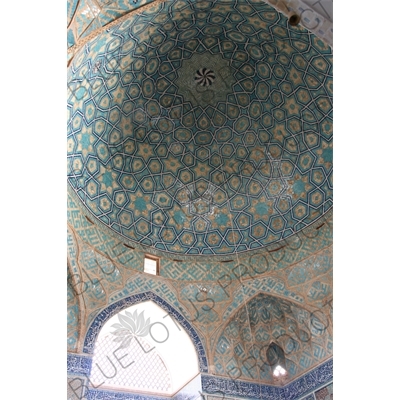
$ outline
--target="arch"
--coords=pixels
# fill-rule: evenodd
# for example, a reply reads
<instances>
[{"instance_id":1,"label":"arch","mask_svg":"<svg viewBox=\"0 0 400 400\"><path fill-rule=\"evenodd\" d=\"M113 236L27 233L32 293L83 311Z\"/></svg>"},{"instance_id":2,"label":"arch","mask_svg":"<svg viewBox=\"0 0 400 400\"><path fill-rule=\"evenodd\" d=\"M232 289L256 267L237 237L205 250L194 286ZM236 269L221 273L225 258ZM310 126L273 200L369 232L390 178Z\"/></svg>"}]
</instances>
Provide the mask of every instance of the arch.
<instances>
[{"instance_id":1,"label":"arch","mask_svg":"<svg viewBox=\"0 0 400 400\"><path fill-rule=\"evenodd\" d=\"M327 329L321 329L317 332L311 324L311 312L305 306L272 293L258 291L237 308L222 325L216 336L210 356L212 360L212 364L216 366L216 373L220 375L229 375L228 369L240 372L240 379L254 379L256 371L265 383L274 385L272 369L265 367L270 366L266 357L266 350L272 341L284 350L289 379L304 372L308 369L299 361L299 355L304 356L310 366L315 366L332 356L331 346L332 338ZM269 308L261 307L259 303L265 303ZM245 340L246 335L251 335L252 340ZM312 354L309 350L310 346L316 349ZM322 341L324 346L327 350L322 349Z\"/></svg>"},{"instance_id":2,"label":"arch","mask_svg":"<svg viewBox=\"0 0 400 400\"><path fill-rule=\"evenodd\" d=\"M204 346L202 341L195 329L184 316L180 313L166 301L151 291L141 293L136 294L120 300L110 305L104 309L98 314L90 325L85 337L83 351L82 353L93 354L96 341L101 329L110 318L119 312L132 305L150 300L155 303L176 319L179 324L183 327L191 339L198 357L199 367L200 372L208 373L208 363Z\"/></svg>"},{"instance_id":3,"label":"arch","mask_svg":"<svg viewBox=\"0 0 400 400\"><path fill-rule=\"evenodd\" d=\"M249 293L239 293L239 295L235 297L235 302L228 305L221 316L225 326L227 325L235 312L241 308L247 303L260 294L264 294L275 297L279 299L288 301L293 303L300 307L305 308L304 300L303 297L295 293L289 291L284 281L276 276L273 275L269 276L263 277L250 281L244 283L249 291ZM282 285L285 291L289 292L289 294L283 294L275 289L276 285ZM272 280L277 283L271 288L267 285ZM232 307L233 303L234 307Z\"/></svg>"}]
</instances>

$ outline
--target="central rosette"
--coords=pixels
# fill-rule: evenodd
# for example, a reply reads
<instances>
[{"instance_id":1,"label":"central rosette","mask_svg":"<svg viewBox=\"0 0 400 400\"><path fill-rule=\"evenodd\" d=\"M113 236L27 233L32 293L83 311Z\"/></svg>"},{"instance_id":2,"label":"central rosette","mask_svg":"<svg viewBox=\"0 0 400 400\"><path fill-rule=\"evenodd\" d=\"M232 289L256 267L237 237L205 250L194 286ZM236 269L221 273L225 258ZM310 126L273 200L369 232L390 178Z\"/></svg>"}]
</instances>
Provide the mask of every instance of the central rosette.
<instances>
[{"instance_id":1,"label":"central rosette","mask_svg":"<svg viewBox=\"0 0 400 400\"><path fill-rule=\"evenodd\" d=\"M196 83L202 86L210 86L213 82L215 78L215 75L213 71L206 68L202 68L196 72L195 79Z\"/></svg>"},{"instance_id":2,"label":"central rosette","mask_svg":"<svg viewBox=\"0 0 400 400\"><path fill-rule=\"evenodd\" d=\"M225 60L220 54L212 54L207 52L200 54L195 54L189 59L183 60L182 66L178 71L178 78L175 83L178 88L178 93L183 96L185 101L190 101L193 106L200 106L205 107L209 105L215 105L220 101L226 101L227 95L232 93L232 86L235 80L233 77L232 71L229 65L229 60Z\"/></svg>"}]
</instances>

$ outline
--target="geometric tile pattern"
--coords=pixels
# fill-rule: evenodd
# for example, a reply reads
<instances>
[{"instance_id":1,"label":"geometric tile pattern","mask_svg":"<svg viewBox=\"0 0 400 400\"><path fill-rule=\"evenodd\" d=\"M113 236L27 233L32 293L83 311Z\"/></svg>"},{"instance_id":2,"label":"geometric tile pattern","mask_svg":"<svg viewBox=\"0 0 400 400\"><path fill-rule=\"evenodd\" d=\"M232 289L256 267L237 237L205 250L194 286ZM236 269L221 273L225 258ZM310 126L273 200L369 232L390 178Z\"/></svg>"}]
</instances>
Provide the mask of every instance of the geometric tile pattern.
<instances>
[{"instance_id":1,"label":"geometric tile pattern","mask_svg":"<svg viewBox=\"0 0 400 400\"><path fill-rule=\"evenodd\" d=\"M332 186L331 51L303 28L290 28L285 17L258 1L217 2L171 1L160 5L156 0L152 6L118 19L122 14L149 2L70 0L68 4L68 46L76 44L76 39L85 38L86 45L79 51L82 41L70 51L68 120L69 188L68 276L87 273L92 281L101 280L102 292L90 287L79 297L68 279L68 350L81 352L80 331L96 321L102 322L101 311L128 296L151 291L182 313L202 338L204 356L213 361L220 339L233 317L250 304L248 300L264 295L290 305L290 327L311 319L311 310L322 308L326 318L318 311L311 325L310 347L300 356L293 350L292 378L307 373L284 387L257 385L252 389L244 366L250 366L240 356L244 345L236 339L233 358L243 373L239 380L226 379L229 375L212 376L216 391L207 398L247 398L247 393L260 393L260 398L297 399L332 398L327 383L332 380L332 373L324 382L311 368L332 355L332 336L326 340L315 333L328 322L331 333L332 316L327 301L332 295L332 231L331 226ZM161 259L161 277L151 279L141 274L144 251L168 256ZM212 290L206 295L216 302L211 313L200 307L200 315L195 320L190 301L196 304L198 286L203 284ZM157 398L91 388L87 396L98 399L146 399ZM242 326L241 334L245 336L247 324L254 345L264 344L260 324L253 312L245 313L251 322ZM87 361L74 354L68 363L71 374L88 375ZM116 280L99 272L108 264L107 256L118 262L120 277ZM245 276L241 283L235 276L239 265L252 268L256 279ZM310 15L300 0L288 0L305 21ZM293 65L302 74L301 83L296 87L290 69ZM309 170L304 169L302 156L308 153L315 156ZM270 76L262 77L256 68L264 62L270 67ZM313 62L319 56L329 65L325 71L319 70ZM257 41L262 43L263 58L254 58ZM114 20L94 41L94 30ZM286 329L285 320L273 320L275 330ZM319 99L327 97L330 109L324 111ZM302 129L298 132L289 123L298 118ZM221 363L229 372L234 364L227 359ZM276 128L280 123L285 129L281 137ZM303 58L307 69L301 70L299 55ZM289 345L299 338L292 331ZM222 24L212 20L220 16L226 17ZM223 289L217 281L222 278L228 286ZM302 42L310 44L306 50L299 49ZM313 86L313 78L323 83L318 87ZM199 46L195 49L189 46L194 40ZM230 43L236 46L232 52L226 46ZM267 98L259 88L267 87ZM287 75L279 76L279 66ZM136 201L141 194L146 203ZM271 122L262 120L269 113ZM243 54L248 56L247 62L240 59ZM273 6L276 0L265 0ZM260 37L264 30L269 37ZM295 104L288 103L293 95ZM263 26L257 27L257 17ZM308 120L311 114L317 122ZM195 122L190 127L190 115Z\"/></svg>"},{"instance_id":2,"label":"geometric tile pattern","mask_svg":"<svg viewBox=\"0 0 400 400\"><path fill-rule=\"evenodd\" d=\"M172 285L168 285L164 282L157 281L148 276L144 275L136 275L129 279L126 283L123 290L114 292L108 299L108 304L112 304L119 300L126 298L128 296L146 291L150 291L162 298L174 307L177 308L180 304Z\"/></svg>"},{"instance_id":3,"label":"geometric tile pattern","mask_svg":"<svg viewBox=\"0 0 400 400\"><path fill-rule=\"evenodd\" d=\"M262 293L255 296L237 311L225 326L216 343L213 363L217 374L250 379L259 380L274 385L273 366L270 366L266 357L266 351L271 342L275 342L285 351L286 367L289 380L306 371L311 367L332 356L332 336L329 329L329 319L322 310L311 313L293 302L267 294Z\"/></svg>"},{"instance_id":4,"label":"geometric tile pattern","mask_svg":"<svg viewBox=\"0 0 400 400\"><path fill-rule=\"evenodd\" d=\"M76 44L79 39L87 36L91 33L114 20L120 17L126 13L143 5L151 2L151 0L135 0L134 2L127 0L102 0L98 1L90 0L67 0L67 22L68 26L67 37L67 42L68 48Z\"/></svg>"},{"instance_id":5,"label":"geometric tile pattern","mask_svg":"<svg viewBox=\"0 0 400 400\"><path fill-rule=\"evenodd\" d=\"M281 270L273 268L275 272L281 274L273 277L267 276L262 278L248 279L241 286L237 279L232 278L232 281L222 282L220 286L216 280L207 284L213 291L207 295L216 301L212 312L204 312L204 314L214 314L214 310L218 312L218 320L210 326L211 330L200 317L196 319L191 305L186 299L196 300L196 296L188 289L192 287L197 289L200 281L187 283L183 281L179 282L171 282L162 278L153 278L140 274L131 277L128 281L124 281L124 287L113 293L104 284L105 292L109 293L105 299L106 303L93 303L93 308L88 309L93 313L84 319L89 324L100 312L107 305L124 298L129 295L151 290L164 299L176 309L180 311L190 321L196 320L193 323L197 332L202 333L204 337L209 337L210 343L207 348L211 349L216 338L212 331L222 323L225 325L238 308L242 306L246 300L262 292L280 296L307 307L307 290L303 291L303 288L311 287L315 279L322 281L324 276L331 273L331 251L323 250L292 266L286 266ZM86 246L82 244L80 238L76 235L80 247L70 246L70 259L71 271L75 271L76 265L74 259L77 253L83 256L86 251ZM306 281L299 279L299 286L288 286L288 277L297 268L304 269ZM89 259L80 264L91 274ZM322 311L329 312L329 303ZM221 295L221 291L227 291L226 298ZM201 302L197 308L202 312ZM317 232L322 232L325 227L321 227ZM307 247L314 241L310 238ZM190 263L178 263L184 264L190 267ZM101 256L97 259L101 264ZM316 303L313 299L312 303L319 307ZM187 316L187 311L193 312ZM328 263L330 269L326 271ZM123 267L120 273L124 274ZM89 294L89 289L84 295ZM69 238L68 243L73 241ZM181 305L185 309L180 309ZM68 327L68 331L73 330ZM88 304L92 304L91 300Z\"/></svg>"},{"instance_id":6,"label":"geometric tile pattern","mask_svg":"<svg viewBox=\"0 0 400 400\"><path fill-rule=\"evenodd\" d=\"M240 275L236 262L226 263L208 261L204 266L201 262L191 263L187 261L175 264L182 281L171 281L160 277L154 278L145 274L136 273L132 274L132 267L140 269L141 261L138 267L133 264L125 269L123 265L116 265L123 279L116 287L110 274L102 274L99 265L108 272L108 261L95 252L98 265L90 258L91 248L85 243L86 239L96 245L101 238L84 233L96 230L84 218L74 220L74 227L68 237L71 273L78 274L78 263L88 284L87 290L82 293L85 306L82 317L85 322L81 329L85 331L103 309L108 305L145 291L152 291L171 305L190 321L202 337L208 338L208 343L204 341L209 352L207 356L212 356L211 352L220 333L220 326L228 323L236 311L251 298L261 293L268 294L286 299L309 309L321 308L328 315L329 330L333 323L328 301L332 293L332 258L331 254L332 232L329 220L314 233L305 231L309 237L299 234L303 239L303 243L288 240L287 249L281 255L282 249L262 257L258 255L249 257L242 256L240 260L242 265L259 272L271 272L259 278L243 275L241 283L235 275ZM325 282L330 289L321 300L306 297L314 287L316 282ZM205 285L210 290L205 298L211 299L204 303L199 293L200 284ZM72 320L67 330L77 337L78 331L76 319ZM101 297L90 285L100 281L104 293ZM192 275L190 269L204 269L198 280ZM318 252L315 242L328 247ZM79 222L86 226L85 231L79 230ZM83 234L85 241L76 233L75 228ZM309 367L314 365L319 361L317 356ZM211 265L214 271L213 275L208 275ZM262 264L269 260L268 269ZM131 253L140 255L140 251L135 250ZM276 257L273 263L270 255ZM302 273L294 274L297 269ZM69 351L79 350L74 347ZM207 309L207 304L212 310Z\"/></svg>"},{"instance_id":7,"label":"geometric tile pattern","mask_svg":"<svg viewBox=\"0 0 400 400\"><path fill-rule=\"evenodd\" d=\"M176 280L191 280L196 281L217 280L224 276L229 276L235 280L234 272L237 272L237 260L246 265L254 276L270 271L279 270L304 259L326 247L332 245L332 211L328 213L310 227L280 242L278 251L273 245L262 250L256 250L233 257L223 257L227 260L222 264L218 258L206 257L200 259L186 256L179 256L180 260L165 257L161 258L160 276ZM79 206L77 201L68 192L68 222L79 237L102 253L107 254L130 270L142 270L143 262L143 257L139 248L132 249L126 247L118 239L113 236L111 231L89 223ZM291 276L290 283L294 283L295 279Z\"/></svg>"},{"instance_id":8,"label":"geometric tile pattern","mask_svg":"<svg viewBox=\"0 0 400 400\"><path fill-rule=\"evenodd\" d=\"M288 282L290 286L295 286L304 284L307 281L326 273L330 269L332 269L333 262L332 257L332 248L330 247L324 249L305 260L297 264L296 267L289 268L286 270ZM315 299L315 296L311 297Z\"/></svg>"},{"instance_id":9,"label":"geometric tile pattern","mask_svg":"<svg viewBox=\"0 0 400 400\"><path fill-rule=\"evenodd\" d=\"M329 314L330 306L326 303L332 296L332 275L333 271L332 254L332 247L330 246L306 259L282 270L281 279L275 276L267 276L262 278L242 280L240 287L233 284L237 282L221 282L220 286L224 287L224 290L228 291L233 300L222 314L222 318L225 322L231 317L233 312L245 304L246 301L259 293L269 293L290 300L294 301L298 304L303 304L310 303L319 308L323 308L325 313ZM306 298L302 293L310 292L312 288L318 286L322 282L326 282L327 289L327 293L317 301L310 297ZM293 273L299 269L301 273ZM243 263L244 266L249 265Z\"/></svg>"},{"instance_id":10,"label":"geometric tile pattern","mask_svg":"<svg viewBox=\"0 0 400 400\"><path fill-rule=\"evenodd\" d=\"M238 263L247 265L248 275L257 276L268 272L277 271L307 258L314 253L332 244L331 216L325 215L329 218L326 219L327 223L321 227L322 221L317 221L309 234L304 235L302 231L291 237L280 241L278 246L267 248L229 257L225 256L224 264L210 257L206 258L198 258L176 257L181 260L176 261L168 257L161 257L161 264L160 273L162 276L176 280L192 280L197 281L212 280L216 281L222 277L229 277L235 279L235 272L238 276ZM296 281L296 276L293 274L290 282L292 286Z\"/></svg>"},{"instance_id":11,"label":"geometric tile pattern","mask_svg":"<svg viewBox=\"0 0 400 400\"><path fill-rule=\"evenodd\" d=\"M106 231L89 222L79 207L77 202L73 200L72 196L68 193L67 219L71 229L75 234L79 238L88 245L93 248L94 247L97 251L109 256L113 260L123 265L130 270L142 270L141 266L143 265L143 254L125 246L111 235L110 236L110 231ZM71 259L75 258L71 253Z\"/></svg>"},{"instance_id":12,"label":"geometric tile pattern","mask_svg":"<svg viewBox=\"0 0 400 400\"><path fill-rule=\"evenodd\" d=\"M326 213L332 206L332 50L319 39L301 27L291 27L285 17L262 1L240 0L233 3L175 1L160 3L115 25L86 44L72 60L68 75L68 183L95 223L108 228L127 243L168 253L184 255L227 255L262 248L299 232ZM211 85L203 86L196 83L195 76L200 68L211 68L216 77ZM201 61L210 65L196 65Z\"/></svg>"},{"instance_id":13,"label":"geometric tile pattern","mask_svg":"<svg viewBox=\"0 0 400 400\"><path fill-rule=\"evenodd\" d=\"M287 247L274 252L240 257L240 263L251 271L268 274L260 278L251 278L244 274L242 285L237 278L240 273L236 262L213 262L209 259L206 263L175 262L163 258L161 272L174 271L174 275L166 275L174 279L174 283L161 277L153 279L145 274L132 274L133 269L141 269L143 265L141 252L137 250L133 251L121 245L112 250L117 242L89 223L72 203L69 203L69 219L71 232L68 236L69 261L71 273L79 274L78 263L88 284L83 294L85 306L83 312L87 315L82 317L85 322L81 329L86 330L100 311L108 305L128 296L150 290L165 300L194 324L197 330L210 339L209 348L213 348L216 337L213 332L219 329L221 322L229 320L237 309L244 305L246 301L259 293L266 293L279 296L305 306L311 302L312 307L324 307L324 311L330 311L324 306L332 291L332 263L331 250L332 238L331 219L317 230L300 233L297 239L293 238L287 239ZM115 267L122 278L121 282L114 282L112 274L102 274L100 266L106 272L112 272L103 256L95 252L95 259L90 258L92 251L86 242L100 248L109 254L114 260L123 264ZM307 293L311 293L319 280L329 287L327 294L319 300L307 297ZM206 296L212 300L198 304L198 287L201 282L211 290ZM78 333L76 320L72 318L67 331L77 338ZM99 281L105 293L97 292L91 284ZM204 304L212 305L213 309L208 312ZM124 254L128 254L125 260L134 263L124 264ZM300 274L293 274L297 270L305 271ZM329 246L324 250L317 250L324 246ZM75 347L69 347L70 351L76 351ZM111 255L122 255L117 258ZM197 306L198 314L193 306ZM268 260L268 267L264 265Z\"/></svg>"},{"instance_id":14,"label":"geometric tile pattern","mask_svg":"<svg viewBox=\"0 0 400 400\"><path fill-rule=\"evenodd\" d=\"M69 268L68 277L68 342L70 351L76 347L78 334L80 330L77 325L82 323L82 329L85 329L85 324L87 324L87 316L92 312L101 308L107 304L108 299L112 293L123 288L125 285L127 277L127 269L123 267L115 265L115 259L111 259L99 253L85 242L76 234L72 228L69 228L67 237L68 247L68 264Z\"/></svg>"},{"instance_id":15,"label":"geometric tile pattern","mask_svg":"<svg viewBox=\"0 0 400 400\"><path fill-rule=\"evenodd\" d=\"M95 3L90 0L80 0L78 13L77 10L78 0L67 0L67 25L68 23L67 42L68 48L74 45L81 38L86 37L95 30L108 24L128 12L152 2L152 0L143 1L139 0L133 3L126 0L122 0L114 1L108 0ZM294 10L301 18L300 24L332 46L332 37L333 33L332 24L332 11L323 7L317 8L306 4L299 0L283 0L291 10ZM278 0L265 0L265 2L276 7ZM284 8L279 10L286 15L288 10Z\"/></svg>"},{"instance_id":16,"label":"geometric tile pattern","mask_svg":"<svg viewBox=\"0 0 400 400\"><path fill-rule=\"evenodd\" d=\"M134 304L148 300L150 300L157 304L171 315L185 330L192 340L192 341L197 353L199 361L199 368L201 372L208 372L208 364L204 347L202 341L196 331L183 315L177 311L167 302L152 292L146 292L130 296L124 299L118 301L110 305L99 313L91 324L85 336L83 352L91 354L93 353L97 337L102 327L108 319L120 311Z\"/></svg>"}]
</instances>

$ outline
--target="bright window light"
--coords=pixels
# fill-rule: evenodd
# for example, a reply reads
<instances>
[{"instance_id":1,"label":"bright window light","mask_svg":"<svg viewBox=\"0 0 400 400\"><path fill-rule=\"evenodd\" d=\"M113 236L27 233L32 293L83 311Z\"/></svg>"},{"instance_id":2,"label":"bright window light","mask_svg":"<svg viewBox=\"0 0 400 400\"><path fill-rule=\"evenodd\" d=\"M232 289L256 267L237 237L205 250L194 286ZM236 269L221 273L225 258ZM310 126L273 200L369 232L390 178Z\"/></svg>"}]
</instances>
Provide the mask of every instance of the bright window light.
<instances>
[{"instance_id":1,"label":"bright window light","mask_svg":"<svg viewBox=\"0 0 400 400\"><path fill-rule=\"evenodd\" d=\"M134 305L122 310L107 321L101 330L96 341L90 378L91 384L102 389L129 391L151 395L158 395L171 397L196 377L195 384L201 388L201 384L198 357L193 342L185 330L173 316L152 301L147 301Z\"/></svg>"},{"instance_id":2,"label":"bright window light","mask_svg":"<svg viewBox=\"0 0 400 400\"><path fill-rule=\"evenodd\" d=\"M144 272L154 275L158 275L159 269L159 258L152 256L147 256L146 254L144 261Z\"/></svg>"},{"instance_id":3,"label":"bright window light","mask_svg":"<svg viewBox=\"0 0 400 400\"><path fill-rule=\"evenodd\" d=\"M277 365L277 366L274 370L273 375L276 377L282 376L286 375L287 371L279 365Z\"/></svg>"}]
</instances>

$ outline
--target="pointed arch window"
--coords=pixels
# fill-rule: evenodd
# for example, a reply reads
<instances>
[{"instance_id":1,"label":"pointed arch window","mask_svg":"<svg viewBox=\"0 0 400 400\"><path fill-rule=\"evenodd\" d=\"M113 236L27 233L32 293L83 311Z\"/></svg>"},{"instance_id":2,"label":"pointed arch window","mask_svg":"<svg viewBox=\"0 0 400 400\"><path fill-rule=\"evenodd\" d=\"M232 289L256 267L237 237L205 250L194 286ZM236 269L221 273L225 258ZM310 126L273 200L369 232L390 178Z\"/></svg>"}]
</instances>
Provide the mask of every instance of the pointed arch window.
<instances>
[{"instance_id":1,"label":"pointed arch window","mask_svg":"<svg viewBox=\"0 0 400 400\"><path fill-rule=\"evenodd\" d=\"M287 376L286 363L285 358L285 354L282 348L274 342L272 342L267 349L266 354L268 362L271 367L273 371L273 376L275 380L282 379Z\"/></svg>"},{"instance_id":2,"label":"pointed arch window","mask_svg":"<svg viewBox=\"0 0 400 400\"><path fill-rule=\"evenodd\" d=\"M121 311L108 320L101 330L96 341L94 352L90 381L95 387L139 393L172 396L199 373L198 357L194 346L189 336L181 325L168 313L152 301L145 302L136 304Z\"/></svg>"}]
</instances>

